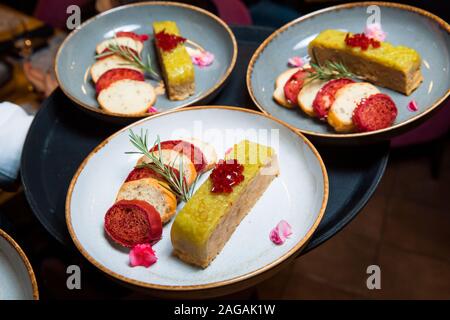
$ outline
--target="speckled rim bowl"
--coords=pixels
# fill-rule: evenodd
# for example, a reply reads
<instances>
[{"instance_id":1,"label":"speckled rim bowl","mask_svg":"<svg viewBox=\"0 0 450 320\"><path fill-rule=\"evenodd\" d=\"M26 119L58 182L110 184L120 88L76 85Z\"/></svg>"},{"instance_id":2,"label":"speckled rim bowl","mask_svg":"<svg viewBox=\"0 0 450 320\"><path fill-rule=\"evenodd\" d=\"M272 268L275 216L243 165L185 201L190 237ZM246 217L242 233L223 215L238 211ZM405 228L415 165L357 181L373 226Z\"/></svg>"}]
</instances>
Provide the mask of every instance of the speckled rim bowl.
<instances>
[{"instance_id":1,"label":"speckled rim bowl","mask_svg":"<svg viewBox=\"0 0 450 320\"><path fill-rule=\"evenodd\" d=\"M61 89L68 97L84 110L97 117L108 120L131 120L148 116L151 114L125 115L108 112L99 108L96 98L95 87L89 76L89 66L95 62L95 45L105 39L112 37L114 31L133 31L153 35L152 21L171 20L176 21L182 36L197 43L215 55L215 61L208 67L195 67L196 77L196 91L194 95L182 101L170 101L165 94L159 96L154 106L159 112L180 108L200 102L204 102L215 95L222 87L234 68L237 56L237 45L235 37L231 30L224 21L207 11L194 6L173 2L155 2L135 3L118 7L102 13L86 21L77 29L70 33L60 46L55 59L55 74ZM159 62L157 61L153 41L145 41L143 57L150 53L152 60L152 64L159 72Z\"/></svg>"},{"instance_id":2,"label":"speckled rim bowl","mask_svg":"<svg viewBox=\"0 0 450 320\"><path fill-rule=\"evenodd\" d=\"M427 119L450 94L450 57L449 53L450 43L450 26L444 20L422 9L402 4L382 2L360 2L334 6L305 15L289 23L277 30L264 41L251 58L247 72L246 82L250 96L260 110L284 121L317 140L335 143L365 142L391 138L418 125ZM389 94L396 103L398 110L397 119L391 127L376 131L360 133L337 133L327 124L304 115L300 108L288 109L277 105L272 97L276 77L287 68L287 60L293 56L307 56L307 44L321 31L327 29L341 29L356 32L363 32L368 16L367 7L371 5L377 5L380 9L381 25L387 33L387 41L397 45L404 45L414 48L421 54L423 61L422 69L424 80L417 90L409 96L379 87L380 91ZM419 112L410 112L406 106L413 98L419 106Z\"/></svg>"},{"instance_id":3,"label":"speckled rim bowl","mask_svg":"<svg viewBox=\"0 0 450 320\"><path fill-rule=\"evenodd\" d=\"M70 184L66 200L66 221L69 232L78 250L94 265L107 274L125 283L146 289L159 296L201 298L223 295L243 289L263 280L294 259L310 238L318 226L324 214L328 198L329 186L326 168L317 150L301 133L281 121L257 111L227 106L199 106L169 111L142 120L122 129L99 144L85 159L75 174ZM128 134L129 128L135 131L148 130L152 142L158 135L164 140L195 136L215 147L220 159L230 146L244 139L248 139L269 145L277 151L280 172L236 229L221 252L206 270L191 266L174 257L170 236L171 225L174 219L163 227L162 239L153 246L159 261L147 269L142 267L130 268L128 251L113 245L103 231L105 213L114 202L117 192L127 175L134 166L139 155L123 154L131 149ZM277 246L270 241L269 233L282 218L291 224L293 233L283 245ZM255 132L270 132L279 134L266 139ZM200 178L198 188L208 177L209 172Z\"/></svg>"},{"instance_id":4,"label":"speckled rim bowl","mask_svg":"<svg viewBox=\"0 0 450 320\"><path fill-rule=\"evenodd\" d=\"M19 245L15 241L15 240L0 228L0 262L1 264L3 259L6 259L6 265L0 266L1 273L0 276L0 301L5 299L26 300L39 300L38 286L33 269L27 257ZM2 292L5 288L9 291L7 295Z\"/></svg>"}]
</instances>

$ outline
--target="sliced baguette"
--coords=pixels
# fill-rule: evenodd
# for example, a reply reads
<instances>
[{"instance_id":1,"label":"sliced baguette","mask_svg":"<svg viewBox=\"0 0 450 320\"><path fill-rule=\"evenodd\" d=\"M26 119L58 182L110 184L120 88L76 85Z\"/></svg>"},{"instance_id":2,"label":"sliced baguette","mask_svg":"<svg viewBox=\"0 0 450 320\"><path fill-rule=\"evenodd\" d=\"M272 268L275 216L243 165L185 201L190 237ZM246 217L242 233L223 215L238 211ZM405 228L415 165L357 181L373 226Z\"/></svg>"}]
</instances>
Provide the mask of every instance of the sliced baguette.
<instances>
[{"instance_id":1,"label":"sliced baguette","mask_svg":"<svg viewBox=\"0 0 450 320\"><path fill-rule=\"evenodd\" d=\"M180 167L181 161L183 166L183 172L187 185L190 187L197 177L197 173L195 167L190 158L179 152L175 151L171 149L162 149L162 150L152 152L159 157L159 151L161 154L162 162L166 165L178 170ZM145 156L142 156L138 161L136 165L137 167L143 164L153 162Z\"/></svg>"},{"instance_id":2,"label":"sliced baguette","mask_svg":"<svg viewBox=\"0 0 450 320\"><path fill-rule=\"evenodd\" d=\"M146 179L141 179L124 183L120 189L117 196L116 201L125 200L141 200L153 205L160 215L162 223L166 223L176 214L177 200L174 194L170 190L168 185L152 178L144 178Z\"/></svg>"},{"instance_id":3,"label":"sliced baguette","mask_svg":"<svg viewBox=\"0 0 450 320\"><path fill-rule=\"evenodd\" d=\"M282 73L278 76L275 82L275 89L273 95L273 99L279 104L284 107L289 108L293 108L294 106L288 102L285 96L284 91L284 87L287 82L295 73L301 69L302 68L290 68Z\"/></svg>"},{"instance_id":4,"label":"sliced baguette","mask_svg":"<svg viewBox=\"0 0 450 320\"><path fill-rule=\"evenodd\" d=\"M193 144L196 147L201 150L206 161L206 165L201 172L205 172L208 171L214 167L217 162L217 154L214 147L212 145L201 140L193 137L189 138L183 138L183 140Z\"/></svg>"},{"instance_id":5,"label":"sliced baguette","mask_svg":"<svg viewBox=\"0 0 450 320\"><path fill-rule=\"evenodd\" d=\"M100 54L112 44L115 44L119 46L127 47L133 50L139 54L142 52L144 46L142 42L137 40L135 40L129 37L119 37L115 38L107 39L99 43L96 47L96 54Z\"/></svg>"},{"instance_id":6,"label":"sliced baguette","mask_svg":"<svg viewBox=\"0 0 450 320\"><path fill-rule=\"evenodd\" d=\"M316 114L313 106L313 102L317 94L326 82L321 80L316 79L307 83L300 91L298 97L298 104L301 109L308 115L315 118Z\"/></svg>"},{"instance_id":7,"label":"sliced baguette","mask_svg":"<svg viewBox=\"0 0 450 320\"><path fill-rule=\"evenodd\" d=\"M153 105L156 99L156 95L153 88L148 82L132 80L125 79L127 80L120 80L113 83L108 87L100 91L97 98L101 108L109 112L126 115L143 114Z\"/></svg>"},{"instance_id":8,"label":"sliced baguette","mask_svg":"<svg viewBox=\"0 0 450 320\"><path fill-rule=\"evenodd\" d=\"M334 101L330 108L328 115L328 123L338 132L350 132L354 130L354 125L352 119L354 110L361 101L363 99L368 97L373 94L379 93L379 91L376 87L369 83L363 82L359 82L357 83L351 83L344 86L336 92Z\"/></svg>"},{"instance_id":9,"label":"sliced baguette","mask_svg":"<svg viewBox=\"0 0 450 320\"><path fill-rule=\"evenodd\" d=\"M128 64L126 60L119 56L113 54L113 55L106 57L95 62L91 67L90 71L91 77L94 83L99 79L101 75L110 70L118 68L123 68L135 70L141 72L141 70Z\"/></svg>"}]
</instances>

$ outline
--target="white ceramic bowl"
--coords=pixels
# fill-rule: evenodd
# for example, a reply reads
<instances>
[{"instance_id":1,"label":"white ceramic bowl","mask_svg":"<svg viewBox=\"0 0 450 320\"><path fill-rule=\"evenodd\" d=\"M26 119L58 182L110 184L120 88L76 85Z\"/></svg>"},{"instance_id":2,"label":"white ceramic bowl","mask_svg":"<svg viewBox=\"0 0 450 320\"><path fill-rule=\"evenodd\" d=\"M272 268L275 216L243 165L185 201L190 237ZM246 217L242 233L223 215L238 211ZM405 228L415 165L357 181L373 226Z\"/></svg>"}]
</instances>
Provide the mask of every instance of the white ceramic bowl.
<instances>
[{"instance_id":1,"label":"white ceramic bowl","mask_svg":"<svg viewBox=\"0 0 450 320\"><path fill-rule=\"evenodd\" d=\"M19 246L10 236L0 229L0 300L36 300L39 298L37 284L33 270L25 254Z\"/></svg>"},{"instance_id":2,"label":"white ceramic bowl","mask_svg":"<svg viewBox=\"0 0 450 320\"><path fill-rule=\"evenodd\" d=\"M328 180L326 170L319 154L304 136L280 121L256 112L234 107L209 106L180 109L142 120L118 132L100 144L83 162L71 182L66 203L66 219L71 236L81 253L91 262L107 274L129 283L147 288L168 291L179 291L200 290L222 287L255 277L293 257L311 236L322 218L328 198ZM133 168L139 155L129 155L124 152L133 150L128 137L129 128L136 132L147 129L152 143L158 134L162 140L194 136L212 144L221 158L229 147L245 138L271 146L277 151L280 164L280 173L239 226L221 252L206 270L200 269L184 263L173 256L170 235L171 222L163 228L163 239L154 246L159 261L149 268L129 266L128 251L113 245L103 231L104 216L109 207L113 204L118 190L128 174ZM293 235L281 246L274 245L269 239L269 232L283 218L292 225ZM208 177L206 173L199 184Z\"/></svg>"}]
</instances>

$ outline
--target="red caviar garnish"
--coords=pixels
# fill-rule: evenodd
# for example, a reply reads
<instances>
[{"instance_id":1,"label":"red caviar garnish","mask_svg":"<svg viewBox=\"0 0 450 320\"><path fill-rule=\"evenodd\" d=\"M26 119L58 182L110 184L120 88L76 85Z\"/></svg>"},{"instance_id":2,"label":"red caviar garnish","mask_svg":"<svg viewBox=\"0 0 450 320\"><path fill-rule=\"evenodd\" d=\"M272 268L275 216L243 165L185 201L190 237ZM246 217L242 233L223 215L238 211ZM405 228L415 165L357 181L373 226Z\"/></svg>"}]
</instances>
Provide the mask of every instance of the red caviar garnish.
<instances>
[{"instance_id":1,"label":"red caviar garnish","mask_svg":"<svg viewBox=\"0 0 450 320\"><path fill-rule=\"evenodd\" d=\"M183 43L187 40L186 39L182 37L172 34L167 33L163 30L155 34L156 44L158 47L167 52L172 50L178 46L178 44Z\"/></svg>"},{"instance_id":2,"label":"red caviar garnish","mask_svg":"<svg viewBox=\"0 0 450 320\"><path fill-rule=\"evenodd\" d=\"M351 36L347 33L345 39L346 46L347 45L353 47L359 47L364 51L368 49L370 45L374 48L379 48L381 44L380 41L378 41L372 38L367 37L364 33L356 34L355 34Z\"/></svg>"},{"instance_id":3,"label":"red caviar garnish","mask_svg":"<svg viewBox=\"0 0 450 320\"><path fill-rule=\"evenodd\" d=\"M215 167L211 173L210 178L212 181L213 186L212 187L211 192L216 193L231 193L233 187L242 182L244 179L243 173L244 167L243 165L238 163L236 159L230 160L221 160L217 163Z\"/></svg>"}]
</instances>

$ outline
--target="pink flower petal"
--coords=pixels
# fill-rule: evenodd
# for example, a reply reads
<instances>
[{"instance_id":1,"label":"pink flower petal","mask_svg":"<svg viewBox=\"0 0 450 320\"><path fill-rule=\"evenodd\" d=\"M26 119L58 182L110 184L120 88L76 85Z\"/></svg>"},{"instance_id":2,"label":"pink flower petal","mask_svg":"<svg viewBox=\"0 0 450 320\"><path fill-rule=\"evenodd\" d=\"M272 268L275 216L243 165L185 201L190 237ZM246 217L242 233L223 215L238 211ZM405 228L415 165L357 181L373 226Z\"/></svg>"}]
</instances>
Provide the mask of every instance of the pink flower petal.
<instances>
[{"instance_id":1,"label":"pink flower petal","mask_svg":"<svg viewBox=\"0 0 450 320\"><path fill-rule=\"evenodd\" d=\"M157 113L158 111L156 107L152 106L148 108L147 112L150 113Z\"/></svg>"},{"instance_id":2,"label":"pink flower petal","mask_svg":"<svg viewBox=\"0 0 450 320\"><path fill-rule=\"evenodd\" d=\"M275 229L272 229L269 236L271 241L275 244L280 245L284 243L286 239L286 238L282 236L279 232L277 228L273 228Z\"/></svg>"},{"instance_id":3,"label":"pink flower petal","mask_svg":"<svg viewBox=\"0 0 450 320\"><path fill-rule=\"evenodd\" d=\"M199 50L200 49L195 49L188 47L186 47L187 51L191 58L193 63L194 64L202 67L211 65L214 61L215 57L211 52Z\"/></svg>"},{"instance_id":4,"label":"pink flower petal","mask_svg":"<svg viewBox=\"0 0 450 320\"><path fill-rule=\"evenodd\" d=\"M288 222L284 220L281 220L277 225L276 227L272 229L269 235L270 240L274 243L278 245L280 245L284 243L287 237L288 238L292 233L292 229Z\"/></svg>"},{"instance_id":5,"label":"pink flower petal","mask_svg":"<svg viewBox=\"0 0 450 320\"><path fill-rule=\"evenodd\" d=\"M288 66L293 67L302 67L304 64L304 62L302 58L298 56L295 56L288 59Z\"/></svg>"},{"instance_id":6,"label":"pink flower petal","mask_svg":"<svg viewBox=\"0 0 450 320\"><path fill-rule=\"evenodd\" d=\"M138 244L132 248L129 254L130 264L132 267L139 266L143 266L147 268L154 264L157 260L155 253L150 244Z\"/></svg>"},{"instance_id":7,"label":"pink flower petal","mask_svg":"<svg viewBox=\"0 0 450 320\"><path fill-rule=\"evenodd\" d=\"M278 228L283 236L286 237L290 237L288 236L292 235L292 229L290 225L287 221L283 220L281 220L278 225Z\"/></svg>"},{"instance_id":8,"label":"pink flower petal","mask_svg":"<svg viewBox=\"0 0 450 320\"><path fill-rule=\"evenodd\" d=\"M233 149L233 147L228 148L225 152L225 155L229 154Z\"/></svg>"},{"instance_id":9,"label":"pink flower petal","mask_svg":"<svg viewBox=\"0 0 450 320\"><path fill-rule=\"evenodd\" d=\"M364 31L364 34L368 37L378 41L384 41L386 38L387 34L383 31L380 23L373 23L368 25L367 25Z\"/></svg>"},{"instance_id":10,"label":"pink flower petal","mask_svg":"<svg viewBox=\"0 0 450 320\"><path fill-rule=\"evenodd\" d=\"M415 100L412 100L408 103L407 107L409 111L413 112L417 112L419 110L418 107L418 106Z\"/></svg>"}]
</instances>

